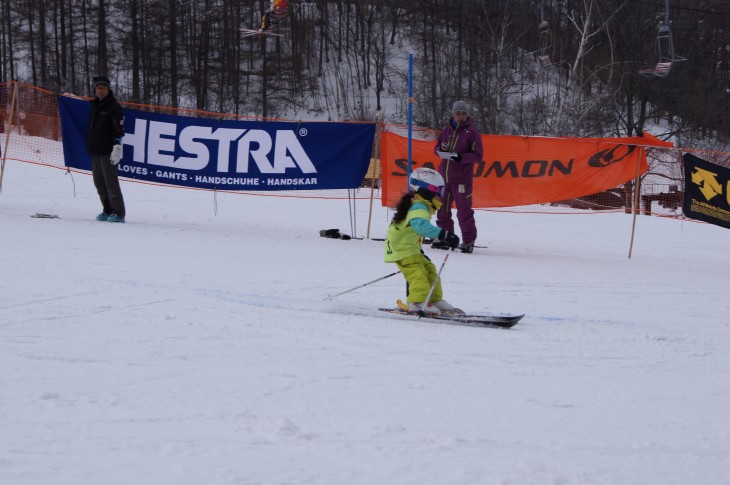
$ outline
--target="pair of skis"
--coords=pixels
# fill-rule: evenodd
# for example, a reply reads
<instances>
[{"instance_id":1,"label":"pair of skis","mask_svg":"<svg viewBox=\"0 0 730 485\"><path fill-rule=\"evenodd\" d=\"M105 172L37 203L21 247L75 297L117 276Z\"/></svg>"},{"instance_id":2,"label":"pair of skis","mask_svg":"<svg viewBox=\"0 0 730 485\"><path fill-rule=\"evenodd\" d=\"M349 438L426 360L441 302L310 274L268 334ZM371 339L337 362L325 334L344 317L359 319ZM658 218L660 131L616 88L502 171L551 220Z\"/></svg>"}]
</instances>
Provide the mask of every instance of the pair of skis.
<instances>
[{"instance_id":1,"label":"pair of skis","mask_svg":"<svg viewBox=\"0 0 730 485\"><path fill-rule=\"evenodd\" d=\"M262 36L266 36L283 37L284 33L274 32L270 30L252 29L241 28L242 36L245 37Z\"/></svg>"},{"instance_id":2,"label":"pair of skis","mask_svg":"<svg viewBox=\"0 0 730 485\"><path fill-rule=\"evenodd\" d=\"M455 313L451 314L442 312L439 314L434 315L423 312L416 312L408 311L408 305L398 299L397 308L380 308L379 310L405 319L431 321L436 323L440 323L478 327L487 327L510 328L516 325L525 315L493 315L475 314L477 315Z\"/></svg>"},{"instance_id":3,"label":"pair of skis","mask_svg":"<svg viewBox=\"0 0 730 485\"><path fill-rule=\"evenodd\" d=\"M425 318L436 321L440 323L447 323L472 326L480 326L510 328L517 324L524 315L469 315L465 314L460 310L451 312L451 314L443 312L435 314L430 314L422 311L416 312L409 311L409 306L399 299L397 309L388 309L382 308L379 310L391 313L406 316L421 318ZM440 278L441 273L449 257L448 251L424 302L429 302L437 284Z\"/></svg>"}]
</instances>

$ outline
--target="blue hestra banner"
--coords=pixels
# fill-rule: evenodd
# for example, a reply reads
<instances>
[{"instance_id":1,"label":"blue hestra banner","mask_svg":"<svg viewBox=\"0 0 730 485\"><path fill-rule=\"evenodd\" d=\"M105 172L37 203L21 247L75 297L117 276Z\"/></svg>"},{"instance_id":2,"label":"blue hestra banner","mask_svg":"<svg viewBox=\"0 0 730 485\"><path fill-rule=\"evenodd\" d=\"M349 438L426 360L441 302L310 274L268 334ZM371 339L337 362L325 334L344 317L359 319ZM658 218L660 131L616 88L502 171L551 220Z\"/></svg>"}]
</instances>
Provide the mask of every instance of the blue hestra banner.
<instances>
[{"instance_id":1,"label":"blue hestra banner","mask_svg":"<svg viewBox=\"0 0 730 485\"><path fill-rule=\"evenodd\" d=\"M165 184L211 189L256 191L332 189L355 188L359 186L368 169L375 132L375 124L354 124L323 122L270 122L221 120L175 116L141 111L125 108L125 130L123 158L119 165L120 176ZM59 96L63 146L66 166L91 171L90 157L86 151L86 135L91 105L88 101Z\"/></svg>"}]
</instances>

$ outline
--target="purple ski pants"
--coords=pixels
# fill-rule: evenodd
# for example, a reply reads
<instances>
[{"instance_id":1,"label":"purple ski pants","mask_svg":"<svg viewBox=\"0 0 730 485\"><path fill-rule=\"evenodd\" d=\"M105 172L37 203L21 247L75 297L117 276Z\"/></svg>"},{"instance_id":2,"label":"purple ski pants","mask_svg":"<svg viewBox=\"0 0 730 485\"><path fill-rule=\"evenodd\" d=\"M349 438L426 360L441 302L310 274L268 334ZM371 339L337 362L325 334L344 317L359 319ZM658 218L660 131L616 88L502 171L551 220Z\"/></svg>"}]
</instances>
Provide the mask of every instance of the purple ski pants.
<instances>
[{"instance_id":1,"label":"purple ski pants","mask_svg":"<svg viewBox=\"0 0 730 485\"><path fill-rule=\"evenodd\" d=\"M437 226L449 232L454 232L454 223L451 212L452 207L455 203L461 234L461 241L466 244L474 243L477 236L477 232L472 204L472 195L473 183L446 183L442 200L442 206L437 213Z\"/></svg>"}]
</instances>

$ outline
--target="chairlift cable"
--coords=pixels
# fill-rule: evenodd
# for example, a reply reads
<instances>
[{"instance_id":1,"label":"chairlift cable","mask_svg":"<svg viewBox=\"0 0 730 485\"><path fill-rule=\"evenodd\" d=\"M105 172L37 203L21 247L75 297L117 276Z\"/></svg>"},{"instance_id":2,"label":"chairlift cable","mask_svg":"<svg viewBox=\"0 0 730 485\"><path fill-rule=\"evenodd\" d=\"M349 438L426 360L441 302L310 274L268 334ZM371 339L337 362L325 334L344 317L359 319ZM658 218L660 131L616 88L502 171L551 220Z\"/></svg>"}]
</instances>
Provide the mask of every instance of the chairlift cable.
<instances>
[{"instance_id":1,"label":"chairlift cable","mask_svg":"<svg viewBox=\"0 0 730 485\"><path fill-rule=\"evenodd\" d=\"M694 12L704 13L716 15L721 15L730 16L730 12L721 12L709 10L699 9L687 7L673 6L671 8L674 10L682 10ZM634 4L646 5L650 6L661 7L665 5L658 3L654 3L637 0L634 0ZM730 2L726 2L717 0L710 0L730 7Z\"/></svg>"}]
</instances>

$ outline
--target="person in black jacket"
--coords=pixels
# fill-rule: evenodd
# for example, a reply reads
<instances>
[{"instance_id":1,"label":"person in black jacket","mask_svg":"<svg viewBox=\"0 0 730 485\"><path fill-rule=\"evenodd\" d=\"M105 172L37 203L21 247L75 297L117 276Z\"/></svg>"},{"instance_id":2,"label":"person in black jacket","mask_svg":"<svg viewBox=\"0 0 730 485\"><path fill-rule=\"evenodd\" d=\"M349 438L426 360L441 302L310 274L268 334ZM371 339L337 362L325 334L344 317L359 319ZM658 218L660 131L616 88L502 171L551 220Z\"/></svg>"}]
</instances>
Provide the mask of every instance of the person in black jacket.
<instances>
[{"instance_id":1,"label":"person in black jacket","mask_svg":"<svg viewBox=\"0 0 730 485\"><path fill-rule=\"evenodd\" d=\"M124 134L124 113L122 108L115 98L110 88L110 80L105 76L98 76L93 78L94 84L95 97L91 102L92 108L89 120L87 139L87 150L91 158L93 179L104 210L95 218L99 221L118 222L125 222L126 211L118 177L118 164L122 157L122 138Z\"/></svg>"}]
</instances>

